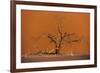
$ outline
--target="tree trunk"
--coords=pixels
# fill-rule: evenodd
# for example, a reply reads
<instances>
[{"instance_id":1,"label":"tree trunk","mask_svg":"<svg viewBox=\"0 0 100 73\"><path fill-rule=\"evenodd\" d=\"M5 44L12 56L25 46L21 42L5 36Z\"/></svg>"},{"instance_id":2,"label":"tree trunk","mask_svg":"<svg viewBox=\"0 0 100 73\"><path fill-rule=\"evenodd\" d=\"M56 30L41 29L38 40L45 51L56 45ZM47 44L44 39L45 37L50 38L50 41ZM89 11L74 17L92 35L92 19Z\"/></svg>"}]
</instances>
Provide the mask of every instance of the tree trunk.
<instances>
[{"instance_id":1,"label":"tree trunk","mask_svg":"<svg viewBox=\"0 0 100 73\"><path fill-rule=\"evenodd\" d=\"M59 52L59 48L56 48L55 51L56 54L59 54L60 50Z\"/></svg>"}]
</instances>

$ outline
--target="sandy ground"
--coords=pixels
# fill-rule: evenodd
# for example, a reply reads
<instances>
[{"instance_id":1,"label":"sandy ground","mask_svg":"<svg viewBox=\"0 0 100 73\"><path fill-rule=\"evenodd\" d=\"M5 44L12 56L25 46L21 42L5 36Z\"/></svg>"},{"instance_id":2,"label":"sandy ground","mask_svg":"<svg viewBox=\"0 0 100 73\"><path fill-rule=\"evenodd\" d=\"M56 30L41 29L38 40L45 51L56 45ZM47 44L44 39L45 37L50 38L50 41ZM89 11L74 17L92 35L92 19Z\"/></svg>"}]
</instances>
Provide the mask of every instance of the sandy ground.
<instances>
[{"instance_id":1,"label":"sandy ground","mask_svg":"<svg viewBox=\"0 0 100 73\"><path fill-rule=\"evenodd\" d=\"M70 60L83 60L90 59L89 55L75 56L60 56L55 55L51 56L38 56L26 57L22 57L21 60L22 63L29 62L41 62L54 61L63 61L67 60L65 61Z\"/></svg>"}]
</instances>

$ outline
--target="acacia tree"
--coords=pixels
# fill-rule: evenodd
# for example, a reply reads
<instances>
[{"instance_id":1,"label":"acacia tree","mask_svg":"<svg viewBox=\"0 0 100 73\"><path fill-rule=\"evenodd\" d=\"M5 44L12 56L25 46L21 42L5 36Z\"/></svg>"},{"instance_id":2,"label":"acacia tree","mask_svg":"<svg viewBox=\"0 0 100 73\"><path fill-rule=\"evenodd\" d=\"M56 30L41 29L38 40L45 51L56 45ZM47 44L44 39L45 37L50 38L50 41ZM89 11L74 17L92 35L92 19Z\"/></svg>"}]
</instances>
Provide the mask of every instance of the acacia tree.
<instances>
[{"instance_id":1,"label":"acacia tree","mask_svg":"<svg viewBox=\"0 0 100 73\"><path fill-rule=\"evenodd\" d=\"M61 24L59 24L58 29L58 36L54 36L53 34L49 34L46 36L50 39L50 43L53 43L55 48L54 47L55 51L55 54L59 54L60 53L60 49L61 49L64 42L71 44L71 43L75 42L79 42L81 40L77 39L74 39L71 37L75 35L75 33L73 33L63 32L62 29Z\"/></svg>"}]
</instances>

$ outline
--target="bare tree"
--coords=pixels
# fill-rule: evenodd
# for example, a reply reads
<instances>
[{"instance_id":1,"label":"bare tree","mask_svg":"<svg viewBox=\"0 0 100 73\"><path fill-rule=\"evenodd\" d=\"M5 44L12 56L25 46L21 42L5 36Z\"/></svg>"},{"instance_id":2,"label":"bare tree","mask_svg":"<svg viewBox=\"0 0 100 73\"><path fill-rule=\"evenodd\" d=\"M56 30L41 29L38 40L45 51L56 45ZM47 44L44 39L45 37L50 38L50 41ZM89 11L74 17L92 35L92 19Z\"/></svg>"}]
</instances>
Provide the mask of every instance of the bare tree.
<instances>
[{"instance_id":1,"label":"bare tree","mask_svg":"<svg viewBox=\"0 0 100 73\"><path fill-rule=\"evenodd\" d=\"M79 39L74 39L71 37L75 35L75 33L71 33L65 32L62 31L62 27L60 23L58 26L58 32L59 36L54 36L53 34L49 34L46 36L50 39L50 43L53 43L55 48L54 47L55 51L55 54L59 54L60 53L60 49L61 49L64 42L71 44L71 43L78 42L81 40Z\"/></svg>"}]
</instances>

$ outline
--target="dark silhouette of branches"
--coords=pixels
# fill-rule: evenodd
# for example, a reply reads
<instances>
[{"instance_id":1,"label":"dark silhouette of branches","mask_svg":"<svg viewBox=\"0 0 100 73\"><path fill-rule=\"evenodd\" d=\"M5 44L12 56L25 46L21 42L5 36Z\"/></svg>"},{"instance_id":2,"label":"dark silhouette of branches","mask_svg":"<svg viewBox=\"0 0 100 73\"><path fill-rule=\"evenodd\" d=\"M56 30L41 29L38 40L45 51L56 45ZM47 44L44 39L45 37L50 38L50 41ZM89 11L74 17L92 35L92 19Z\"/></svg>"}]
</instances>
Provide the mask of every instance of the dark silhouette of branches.
<instances>
[{"instance_id":1,"label":"dark silhouette of branches","mask_svg":"<svg viewBox=\"0 0 100 73\"><path fill-rule=\"evenodd\" d=\"M60 35L56 36L52 35L54 34L49 34L46 36L50 39L50 43L53 43L55 47L55 54L59 54L60 52L60 48L62 48L63 42L65 42L69 44L75 43L80 41L80 39L73 39L73 38L75 34L76 33L72 33L64 32L62 30L61 23L58 27L58 34Z\"/></svg>"},{"instance_id":2,"label":"dark silhouette of branches","mask_svg":"<svg viewBox=\"0 0 100 73\"><path fill-rule=\"evenodd\" d=\"M55 47L57 47L57 41L56 37L50 34L49 34L46 36L50 39L50 43L54 43Z\"/></svg>"}]
</instances>

